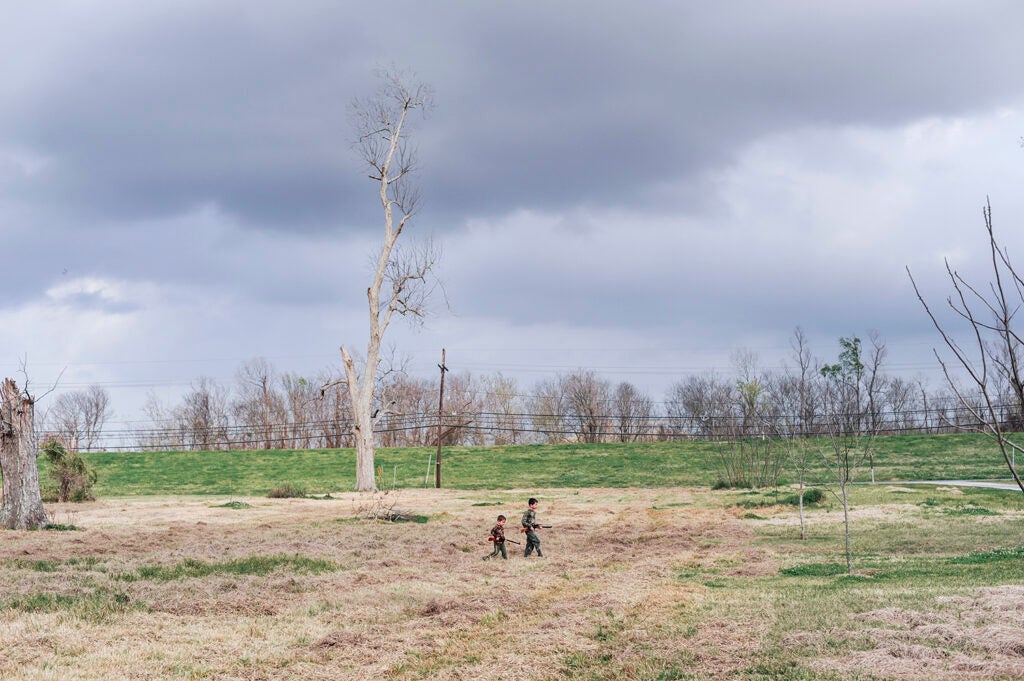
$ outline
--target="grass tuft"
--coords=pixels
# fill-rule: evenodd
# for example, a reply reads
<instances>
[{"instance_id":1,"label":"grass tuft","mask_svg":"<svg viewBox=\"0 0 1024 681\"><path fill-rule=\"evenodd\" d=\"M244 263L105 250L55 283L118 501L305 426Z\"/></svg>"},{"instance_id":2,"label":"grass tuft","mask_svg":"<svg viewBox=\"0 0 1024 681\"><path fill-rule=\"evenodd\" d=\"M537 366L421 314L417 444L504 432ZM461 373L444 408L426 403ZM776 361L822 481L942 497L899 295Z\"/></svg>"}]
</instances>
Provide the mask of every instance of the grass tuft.
<instances>
[{"instance_id":1,"label":"grass tuft","mask_svg":"<svg viewBox=\"0 0 1024 681\"><path fill-rule=\"evenodd\" d=\"M274 556L254 556L246 558L214 563L209 563L193 559L186 559L172 566L158 565L140 566L134 572L117 575L117 579L130 582L142 580L165 581L205 577L218 574L229 575L266 575L278 570L284 569L303 574L320 574L334 571L339 568L331 561L295 556L278 555Z\"/></svg>"},{"instance_id":2,"label":"grass tuft","mask_svg":"<svg viewBox=\"0 0 1024 681\"><path fill-rule=\"evenodd\" d=\"M273 488L267 493L268 498L305 498L307 495L307 488L304 486L290 483L286 483Z\"/></svg>"},{"instance_id":3,"label":"grass tuft","mask_svg":"<svg viewBox=\"0 0 1024 681\"><path fill-rule=\"evenodd\" d=\"M959 505L954 508L948 508L943 510L944 514L958 516L992 516L999 515L998 512L976 505L968 504L966 505Z\"/></svg>"},{"instance_id":4,"label":"grass tuft","mask_svg":"<svg viewBox=\"0 0 1024 681\"><path fill-rule=\"evenodd\" d=\"M47 592L38 592L10 598L3 603L4 608L23 612L44 613L67 612L78 618L92 622L101 623L107 622L115 616L132 611L147 611L145 604L133 600L126 594L120 591L97 590L91 592L71 594L63 594Z\"/></svg>"},{"instance_id":5,"label":"grass tuft","mask_svg":"<svg viewBox=\"0 0 1024 681\"><path fill-rule=\"evenodd\" d=\"M787 568L783 568L779 570L780 574L788 576L811 576L815 577L834 576L847 573L847 568L845 564L833 562L827 562L825 563L807 563Z\"/></svg>"},{"instance_id":6,"label":"grass tuft","mask_svg":"<svg viewBox=\"0 0 1024 681\"><path fill-rule=\"evenodd\" d=\"M965 556L961 556L950 559L950 562L954 564L981 564L1013 560L1018 560L1024 557L1024 547L1018 547L1014 548L1003 548L980 552L974 552Z\"/></svg>"},{"instance_id":7,"label":"grass tuft","mask_svg":"<svg viewBox=\"0 0 1024 681\"><path fill-rule=\"evenodd\" d=\"M238 510L254 508L252 505L245 502L239 501L231 501L223 504L210 506L213 508L228 508Z\"/></svg>"}]
</instances>

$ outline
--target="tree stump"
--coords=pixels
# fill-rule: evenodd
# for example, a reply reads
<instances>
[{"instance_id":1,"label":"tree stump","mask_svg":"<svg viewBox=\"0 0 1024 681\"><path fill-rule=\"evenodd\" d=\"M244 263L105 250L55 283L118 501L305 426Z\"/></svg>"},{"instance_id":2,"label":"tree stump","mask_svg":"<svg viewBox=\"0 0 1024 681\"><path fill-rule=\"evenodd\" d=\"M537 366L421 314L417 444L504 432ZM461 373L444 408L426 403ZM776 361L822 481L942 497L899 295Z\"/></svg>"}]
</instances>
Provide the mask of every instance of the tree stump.
<instances>
[{"instance_id":1,"label":"tree stump","mask_svg":"<svg viewBox=\"0 0 1024 681\"><path fill-rule=\"evenodd\" d=\"M30 395L21 393L13 379L7 378L0 389L0 475L2 479L2 501L0 505L0 525L8 529L39 529L48 523L42 503L37 462L37 449L34 430L34 400Z\"/></svg>"}]
</instances>

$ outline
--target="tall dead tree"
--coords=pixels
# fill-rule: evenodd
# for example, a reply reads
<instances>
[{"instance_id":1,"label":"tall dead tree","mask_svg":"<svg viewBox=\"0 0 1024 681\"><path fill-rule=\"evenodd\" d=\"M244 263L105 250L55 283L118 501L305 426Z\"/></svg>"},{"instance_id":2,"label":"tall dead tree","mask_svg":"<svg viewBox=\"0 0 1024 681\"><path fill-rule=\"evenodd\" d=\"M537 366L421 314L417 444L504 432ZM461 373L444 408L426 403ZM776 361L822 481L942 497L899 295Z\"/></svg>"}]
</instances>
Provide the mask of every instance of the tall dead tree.
<instances>
[{"instance_id":1,"label":"tall dead tree","mask_svg":"<svg viewBox=\"0 0 1024 681\"><path fill-rule=\"evenodd\" d=\"M21 392L13 379L6 378L0 389L0 472L3 496L0 505L0 525L8 529L37 529L46 525L47 521L42 503L37 462L37 446L34 430L34 399L26 392Z\"/></svg>"},{"instance_id":2,"label":"tall dead tree","mask_svg":"<svg viewBox=\"0 0 1024 681\"><path fill-rule=\"evenodd\" d=\"M964 323L971 350L966 349L957 339L956 334L941 322L926 302L907 267L907 272L919 300L944 342L977 390L970 396L958 383L938 351L934 351L951 389L962 406L970 416L970 423L958 427L986 434L996 443L1016 484L1024 493L1024 485L1016 467L1016 453L1024 451L1019 435L1024 421L1024 340L1014 324L1017 311L1024 305L1024 280L1016 271L1005 249L1000 246L994 234L991 207L988 201L983 208L983 217L989 243L992 277L986 288L972 285L946 261L946 270L954 293L945 299L954 316Z\"/></svg>"},{"instance_id":3,"label":"tall dead tree","mask_svg":"<svg viewBox=\"0 0 1024 681\"><path fill-rule=\"evenodd\" d=\"M416 152L409 144L408 117L417 110L423 111L431 106L431 88L398 73L381 73L382 85L374 99L355 103L353 109L358 151L369 170L369 178L377 184L384 222L383 239L367 294L369 317L369 334L363 367L359 367L345 346L340 347L352 412L353 434L357 455L356 487L359 492L376 490L374 467L375 442L373 430L375 423L387 413L387 408L376 408L377 373L381 362L381 345L383 337L394 314L419 319L425 314L426 299L430 291L428 276L438 257L430 244L417 248L399 249L399 238L416 211L420 197L418 186L412 180L416 165Z\"/></svg>"}]
</instances>

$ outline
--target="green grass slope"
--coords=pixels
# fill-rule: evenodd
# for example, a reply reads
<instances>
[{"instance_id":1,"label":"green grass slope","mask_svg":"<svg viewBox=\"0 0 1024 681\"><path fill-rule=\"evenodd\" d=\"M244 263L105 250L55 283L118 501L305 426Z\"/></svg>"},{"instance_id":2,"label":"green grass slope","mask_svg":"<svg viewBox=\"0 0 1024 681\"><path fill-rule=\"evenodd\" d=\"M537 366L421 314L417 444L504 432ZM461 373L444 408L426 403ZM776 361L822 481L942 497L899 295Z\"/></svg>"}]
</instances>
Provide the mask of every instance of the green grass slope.
<instances>
[{"instance_id":1,"label":"green grass slope","mask_svg":"<svg viewBox=\"0 0 1024 681\"><path fill-rule=\"evenodd\" d=\"M445 448L442 455L443 486L461 489L711 486L720 477L714 460L725 444L705 441ZM260 496L285 483L305 488L310 495L350 490L354 487L355 451L347 450L278 450L197 452L89 453L84 457L98 472L96 492L99 497L175 494ZM1009 475L998 451L988 439L971 433L936 435L907 435L878 438L875 443L875 476L878 481L928 479L1007 479ZM433 448L378 449L376 459L385 489L434 486ZM822 464L829 451L827 441L814 441L813 467L807 479L812 482L828 479ZM791 481L794 475L784 467L781 483ZM861 481L870 480L866 465L857 478Z\"/></svg>"}]
</instances>

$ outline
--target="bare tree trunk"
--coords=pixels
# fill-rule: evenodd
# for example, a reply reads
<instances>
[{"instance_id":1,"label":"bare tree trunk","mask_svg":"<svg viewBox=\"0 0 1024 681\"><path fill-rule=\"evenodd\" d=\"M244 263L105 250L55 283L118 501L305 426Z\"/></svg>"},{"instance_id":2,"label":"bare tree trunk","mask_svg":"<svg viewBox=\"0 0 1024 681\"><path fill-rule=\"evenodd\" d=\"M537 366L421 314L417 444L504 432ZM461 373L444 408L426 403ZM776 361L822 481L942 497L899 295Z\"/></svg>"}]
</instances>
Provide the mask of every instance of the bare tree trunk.
<instances>
[{"instance_id":1,"label":"bare tree trunk","mask_svg":"<svg viewBox=\"0 0 1024 681\"><path fill-rule=\"evenodd\" d=\"M34 401L30 396L19 391L14 380L7 378L0 392L0 474L2 478L3 497L0 506L0 525L8 529L37 529L46 525L47 521L41 498L34 432Z\"/></svg>"},{"instance_id":2,"label":"bare tree trunk","mask_svg":"<svg viewBox=\"0 0 1024 681\"><path fill-rule=\"evenodd\" d=\"M847 574L852 576L854 574L852 557L851 534L849 512L849 503L848 482L843 481L840 486L841 488L841 494L844 516L844 538L845 554L847 569Z\"/></svg>"},{"instance_id":3,"label":"bare tree trunk","mask_svg":"<svg viewBox=\"0 0 1024 681\"><path fill-rule=\"evenodd\" d=\"M409 146L405 127L409 113L430 107L431 91L425 84L405 83L402 73L382 73L383 85L376 99L356 104L354 108L360 155L370 171L369 178L377 183L384 220L383 240L367 296L369 316L369 335L365 360L361 378L350 354L343 345L341 350L353 419L353 432L357 453L356 487L358 491L375 491L373 425L387 410L374 411L377 371L381 361L381 343L394 313L414 319L423 317L430 288L425 282L437 256L430 245L400 252L396 247L403 230L416 211L419 200L419 189L409 181L416 167L416 151Z\"/></svg>"},{"instance_id":4,"label":"bare tree trunk","mask_svg":"<svg viewBox=\"0 0 1024 681\"><path fill-rule=\"evenodd\" d=\"M806 531L806 525L804 509L804 496L805 488L802 480L801 479L799 491L799 508L800 530L800 540L806 540L807 536Z\"/></svg>"},{"instance_id":5,"label":"bare tree trunk","mask_svg":"<svg viewBox=\"0 0 1024 681\"><path fill-rule=\"evenodd\" d=\"M353 419L353 435L356 451L356 491L376 491L374 468L375 447L373 428L373 414L372 409L375 385L374 374L369 368L369 360L364 375L364 382L360 382L354 360L343 346L341 350L346 377ZM376 358L372 358L374 362L373 366L376 367Z\"/></svg>"}]
</instances>

